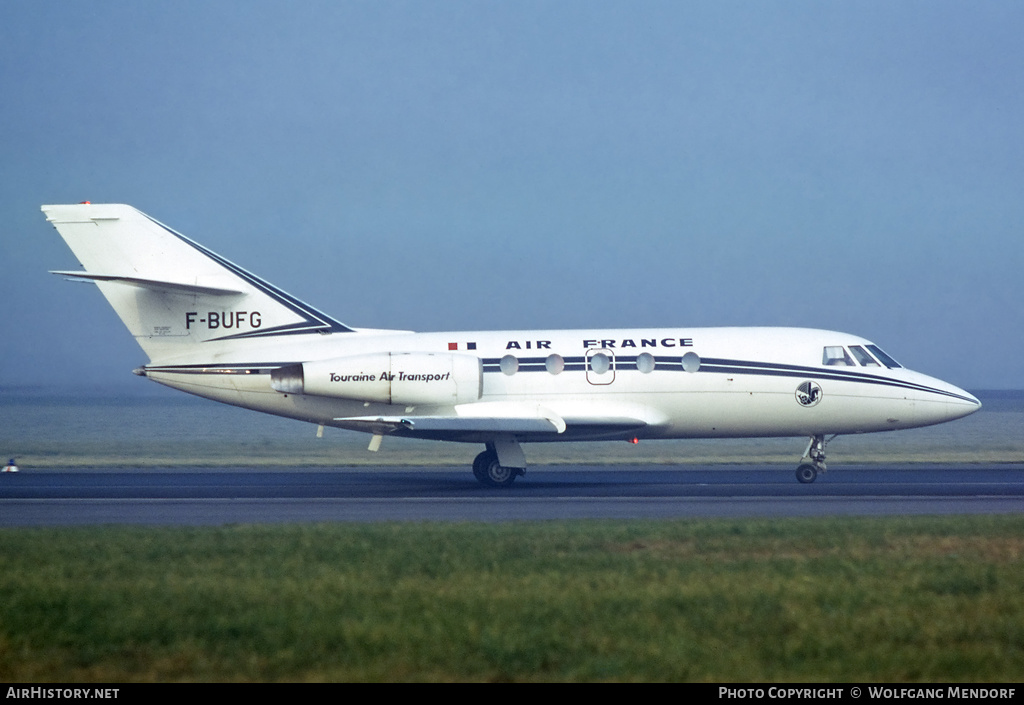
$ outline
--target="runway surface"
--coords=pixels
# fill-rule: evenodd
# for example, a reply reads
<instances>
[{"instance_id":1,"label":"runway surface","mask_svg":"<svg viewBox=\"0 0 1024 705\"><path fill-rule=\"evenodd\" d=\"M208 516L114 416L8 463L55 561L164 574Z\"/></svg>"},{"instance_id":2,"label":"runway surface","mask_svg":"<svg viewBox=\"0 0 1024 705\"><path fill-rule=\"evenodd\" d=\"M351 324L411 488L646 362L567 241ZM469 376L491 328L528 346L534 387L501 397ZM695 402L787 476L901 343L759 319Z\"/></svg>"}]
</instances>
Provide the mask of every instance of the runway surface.
<instances>
[{"instance_id":1,"label":"runway surface","mask_svg":"<svg viewBox=\"0 0 1024 705\"><path fill-rule=\"evenodd\" d=\"M482 488L467 469L403 468L316 470L284 468L258 469L245 468L34 471L0 475L0 526L60 526L105 524L178 525L336 521L526 521L591 518L651 518L1014 513L1024 511L1024 464L941 466L851 466L834 468L807 486L796 481L791 467L716 466L712 468L649 466L584 466L535 468L508 490Z\"/></svg>"}]
</instances>

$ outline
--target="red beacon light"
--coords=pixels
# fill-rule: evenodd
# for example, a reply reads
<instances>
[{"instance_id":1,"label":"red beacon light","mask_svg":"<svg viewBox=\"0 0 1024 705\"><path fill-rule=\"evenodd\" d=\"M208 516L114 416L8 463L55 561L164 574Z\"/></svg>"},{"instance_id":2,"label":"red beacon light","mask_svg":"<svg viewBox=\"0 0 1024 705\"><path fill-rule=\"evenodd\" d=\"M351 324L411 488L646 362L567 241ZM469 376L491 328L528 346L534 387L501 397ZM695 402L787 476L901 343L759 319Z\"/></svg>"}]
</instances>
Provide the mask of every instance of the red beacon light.
<instances>
[{"instance_id":1,"label":"red beacon light","mask_svg":"<svg viewBox=\"0 0 1024 705\"><path fill-rule=\"evenodd\" d=\"M83 201L79 203L82 205L91 205L91 202L89 201Z\"/></svg>"}]
</instances>

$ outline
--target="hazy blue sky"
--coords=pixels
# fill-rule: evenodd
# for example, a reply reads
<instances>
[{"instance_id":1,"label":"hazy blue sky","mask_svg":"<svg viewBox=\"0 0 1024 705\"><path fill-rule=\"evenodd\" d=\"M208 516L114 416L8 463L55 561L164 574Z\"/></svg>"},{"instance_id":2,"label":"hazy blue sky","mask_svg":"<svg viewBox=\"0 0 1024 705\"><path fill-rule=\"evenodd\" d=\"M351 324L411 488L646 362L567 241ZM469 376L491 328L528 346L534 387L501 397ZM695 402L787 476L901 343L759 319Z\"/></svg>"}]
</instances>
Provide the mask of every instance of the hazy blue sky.
<instances>
[{"instance_id":1,"label":"hazy blue sky","mask_svg":"<svg viewBox=\"0 0 1024 705\"><path fill-rule=\"evenodd\" d=\"M3 276L1 384L147 384L129 373L146 359L92 285L66 283L45 270L75 268L76 260L38 210L41 203L128 202L350 325L421 330L649 326L783 325L831 328L869 337L908 366L972 389L1024 387L1021 357L1024 288L1024 2L526 2L261 2L65 2L8 0L0 5L0 248Z\"/></svg>"}]
</instances>

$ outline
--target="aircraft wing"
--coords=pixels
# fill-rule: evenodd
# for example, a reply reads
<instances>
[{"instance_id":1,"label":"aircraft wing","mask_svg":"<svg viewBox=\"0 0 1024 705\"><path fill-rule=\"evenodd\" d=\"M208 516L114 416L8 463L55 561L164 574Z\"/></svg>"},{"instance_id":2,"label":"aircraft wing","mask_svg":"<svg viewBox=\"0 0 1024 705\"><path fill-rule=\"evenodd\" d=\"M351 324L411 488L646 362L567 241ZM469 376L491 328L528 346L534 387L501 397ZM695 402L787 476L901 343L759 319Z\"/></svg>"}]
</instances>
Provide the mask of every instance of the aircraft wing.
<instances>
[{"instance_id":1,"label":"aircraft wing","mask_svg":"<svg viewBox=\"0 0 1024 705\"><path fill-rule=\"evenodd\" d=\"M383 435L392 434L435 439L472 440L479 438L492 438L496 434L508 434L520 437L531 436L541 440L569 432L569 436L619 433L644 427L648 424L641 419L622 416L575 416L564 418L540 405L497 402L455 406L455 415L407 415L348 417L335 419L339 424L352 429Z\"/></svg>"},{"instance_id":2,"label":"aircraft wing","mask_svg":"<svg viewBox=\"0 0 1024 705\"><path fill-rule=\"evenodd\" d=\"M554 422L544 418L492 417L424 416L387 416L385 417L361 417L336 419L348 425L359 425L376 432L389 433L404 431L411 435L431 435L439 433L501 433L524 434L548 433L556 435L560 432Z\"/></svg>"}]
</instances>

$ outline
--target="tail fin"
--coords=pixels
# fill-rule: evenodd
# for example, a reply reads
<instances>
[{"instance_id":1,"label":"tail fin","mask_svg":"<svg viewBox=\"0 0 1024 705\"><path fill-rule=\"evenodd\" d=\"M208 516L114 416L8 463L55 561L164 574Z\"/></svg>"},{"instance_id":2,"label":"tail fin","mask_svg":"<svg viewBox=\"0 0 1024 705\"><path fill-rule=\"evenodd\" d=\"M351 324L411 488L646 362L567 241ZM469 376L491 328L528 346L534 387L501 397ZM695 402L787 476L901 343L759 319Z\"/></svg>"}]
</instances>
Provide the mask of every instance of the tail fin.
<instances>
[{"instance_id":1,"label":"tail fin","mask_svg":"<svg viewBox=\"0 0 1024 705\"><path fill-rule=\"evenodd\" d=\"M188 347L205 342L315 333L352 332L351 329L135 209L126 205L43 205L42 210L84 267L85 271L52 273L95 282L152 362L189 353Z\"/></svg>"}]
</instances>

